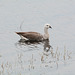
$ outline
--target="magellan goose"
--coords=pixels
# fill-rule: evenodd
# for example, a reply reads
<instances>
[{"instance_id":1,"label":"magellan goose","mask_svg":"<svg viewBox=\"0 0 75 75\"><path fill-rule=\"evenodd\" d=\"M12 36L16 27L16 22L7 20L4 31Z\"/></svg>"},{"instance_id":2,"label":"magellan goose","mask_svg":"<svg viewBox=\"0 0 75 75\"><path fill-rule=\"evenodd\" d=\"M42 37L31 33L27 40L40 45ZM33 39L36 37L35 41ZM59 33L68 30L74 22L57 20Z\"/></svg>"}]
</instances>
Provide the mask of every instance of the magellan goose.
<instances>
[{"instance_id":1,"label":"magellan goose","mask_svg":"<svg viewBox=\"0 0 75 75\"><path fill-rule=\"evenodd\" d=\"M21 39L24 39L26 41L42 41L50 38L49 37L48 29L53 27L50 26L50 24L46 24L44 27L44 35L41 34L37 32L16 32L19 36L20 34Z\"/></svg>"}]
</instances>

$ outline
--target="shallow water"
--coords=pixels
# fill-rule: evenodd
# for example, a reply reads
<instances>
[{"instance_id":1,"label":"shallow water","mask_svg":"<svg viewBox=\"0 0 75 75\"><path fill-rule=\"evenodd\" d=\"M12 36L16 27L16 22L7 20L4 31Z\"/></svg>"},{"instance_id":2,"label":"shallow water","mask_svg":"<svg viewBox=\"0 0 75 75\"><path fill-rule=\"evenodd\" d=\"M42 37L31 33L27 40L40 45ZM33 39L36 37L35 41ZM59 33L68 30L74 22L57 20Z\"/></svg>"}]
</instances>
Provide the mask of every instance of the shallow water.
<instances>
[{"instance_id":1,"label":"shallow water","mask_svg":"<svg viewBox=\"0 0 75 75\"><path fill-rule=\"evenodd\" d=\"M51 75L75 75L75 71L74 73L75 67L75 24L74 18L75 20L75 1L73 0L60 0L62 1L56 0L45 0L47 1L40 0L36 1L32 0L31 1L25 0L0 0L0 75ZM45 23L50 23L52 27L52 29L49 29L50 38L49 42L37 43L32 43L34 44L29 43L19 42L20 38L16 33L15 35L15 31L36 31L41 33L42 35L43 33L43 28Z\"/></svg>"}]
</instances>

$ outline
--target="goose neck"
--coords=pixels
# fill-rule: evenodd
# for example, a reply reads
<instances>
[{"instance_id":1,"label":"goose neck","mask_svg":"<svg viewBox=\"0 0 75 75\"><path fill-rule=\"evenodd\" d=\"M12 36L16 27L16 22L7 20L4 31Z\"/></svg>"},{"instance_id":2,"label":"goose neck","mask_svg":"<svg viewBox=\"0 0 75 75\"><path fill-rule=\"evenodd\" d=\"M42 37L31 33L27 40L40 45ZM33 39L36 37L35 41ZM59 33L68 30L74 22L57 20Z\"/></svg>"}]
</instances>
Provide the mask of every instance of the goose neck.
<instances>
[{"instance_id":1,"label":"goose neck","mask_svg":"<svg viewBox=\"0 0 75 75\"><path fill-rule=\"evenodd\" d=\"M48 29L46 28L44 28L44 33L47 34L48 34Z\"/></svg>"}]
</instances>

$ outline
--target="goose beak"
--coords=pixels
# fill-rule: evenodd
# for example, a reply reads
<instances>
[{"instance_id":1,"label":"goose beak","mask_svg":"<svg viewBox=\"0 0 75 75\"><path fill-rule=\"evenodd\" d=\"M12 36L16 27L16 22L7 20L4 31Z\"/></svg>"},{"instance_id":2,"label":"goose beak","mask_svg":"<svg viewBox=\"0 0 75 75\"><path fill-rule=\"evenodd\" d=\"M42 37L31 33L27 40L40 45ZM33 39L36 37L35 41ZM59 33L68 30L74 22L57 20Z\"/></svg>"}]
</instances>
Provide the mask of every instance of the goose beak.
<instances>
[{"instance_id":1,"label":"goose beak","mask_svg":"<svg viewBox=\"0 0 75 75\"><path fill-rule=\"evenodd\" d=\"M52 29L52 27L50 26L48 27Z\"/></svg>"}]
</instances>

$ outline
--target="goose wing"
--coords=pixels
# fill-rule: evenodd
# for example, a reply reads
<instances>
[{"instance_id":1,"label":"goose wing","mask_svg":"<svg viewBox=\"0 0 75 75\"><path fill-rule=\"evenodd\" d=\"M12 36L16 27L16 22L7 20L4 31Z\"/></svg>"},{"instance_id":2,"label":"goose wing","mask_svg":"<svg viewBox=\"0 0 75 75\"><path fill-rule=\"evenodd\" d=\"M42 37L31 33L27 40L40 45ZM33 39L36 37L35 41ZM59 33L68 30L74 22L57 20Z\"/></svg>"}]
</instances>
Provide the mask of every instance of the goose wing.
<instances>
[{"instance_id":1,"label":"goose wing","mask_svg":"<svg viewBox=\"0 0 75 75\"><path fill-rule=\"evenodd\" d=\"M43 37L40 33L34 32L16 32L17 34L22 36L30 40L37 40L38 41L43 39Z\"/></svg>"}]
</instances>

